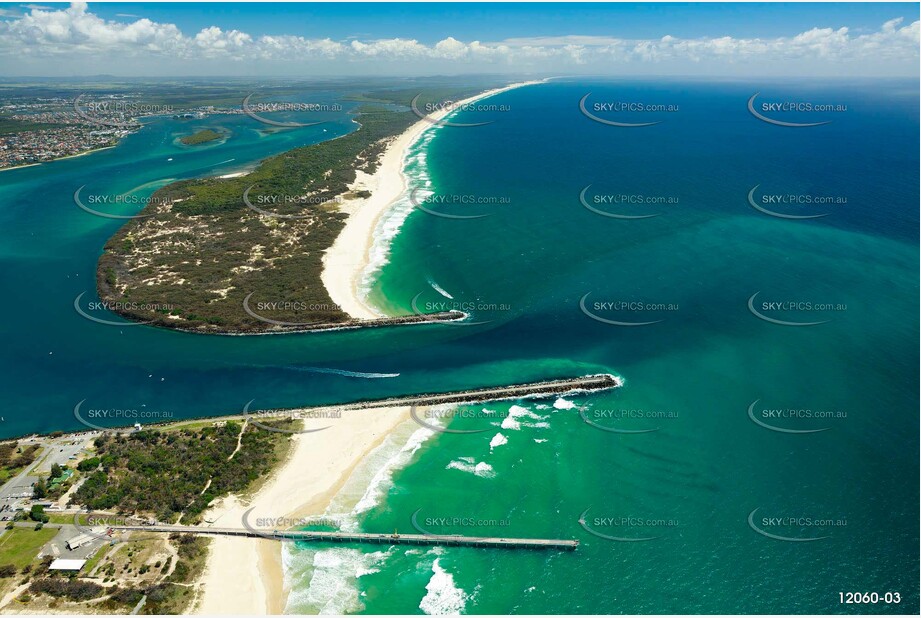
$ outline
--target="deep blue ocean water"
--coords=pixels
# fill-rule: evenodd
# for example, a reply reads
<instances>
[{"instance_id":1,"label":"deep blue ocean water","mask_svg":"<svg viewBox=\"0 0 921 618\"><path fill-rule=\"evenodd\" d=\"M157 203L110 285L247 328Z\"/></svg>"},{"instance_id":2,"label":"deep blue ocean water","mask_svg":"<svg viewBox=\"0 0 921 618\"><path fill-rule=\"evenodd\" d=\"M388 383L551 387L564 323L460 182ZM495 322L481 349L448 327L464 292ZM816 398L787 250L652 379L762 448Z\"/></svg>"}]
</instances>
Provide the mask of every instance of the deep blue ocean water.
<instances>
[{"instance_id":1,"label":"deep blue ocean water","mask_svg":"<svg viewBox=\"0 0 921 618\"><path fill-rule=\"evenodd\" d=\"M378 476L378 494L351 515L364 530L413 532L410 516L465 519L467 525L433 525L433 532L574 538L582 543L575 553L528 553L454 549L427 551L300 548L287 557L296 588L288 609L411 613L441 609L475 613L918 612L918 100L916 82L786 83L560 80L495 96L509 111L458 113L457 122L495 121L483 127L437 129L413 151L407 170L414 183L439 195L494 199L491 203L431 206L438 212L482 218L452 220L413 209L393 242L388 262L370 284L371 299L394 312L430 303L462 302L482 324L247 338L197 336L136 326L110 327L83 320L71 306L80 292L92 298L95 263L104 243L120 224L83 213L71 201L76 187L115 194L168 179L230 172L267 155L329 137L317 128L263 135L241 117L207 119L233 132L228 142L191 154L172 142L188 125L160 119L109 151L0 175L0 276L2 280L3 436L80 427L73 415L74 404L170 410L176 418L233 412L253 398L257 407L295 406L607 371L624 376L627 386L604 398L569 398L605 428L654 431L638 434L611 433L584 423L577 410L549 407L554 401L493 404L496 420L458 419L456 427L492 427L479 435L437 434L397 457L408 434L393 440L355 479L363 488L390 458L392 480ZM791 122L833 121L820 127L787 128L758 121L745 106L756 91L760 101L808 101L847 105L846 112L776 114ZM579 112L579 99L591 92L588 101L678 105L675 112L597 112L607 120L663 123L624 129L592 121ZM748 204L754 187L756 196L807 195L847 199L822 205L766 204L781 214L828 214L820 219L792 220L768 216ZM840 606L838 594L847 591L901 592L900 605ZM363 379L309 371L315 367L401 374L394 379ZM844 412L828 419L771 418L764 409ZM780 321L827 321L814 327L783 326L757 318L746 304L756 292L755 308ZM828 304L837 310L770 309L770 302ZM608 213L652 218L619 220L589 211L579 200L587 186L586 201ZM827 431L799 435L769 430L749 419L749 406L758 419L782 429ZM828 537L809 542L781 541L759 534L747 521L754 510L753 527L787 538ZM586 525L602 534L650 541L613 541L591 534L578 521L587 508ZM652 204L594 202L606 196L659 200ZM655 324L618 326L590 318L580 305L597 319ZM349 131L344 117L329 132ZM345 496L336 506L355 510Z\"/></svg>"},{"instance_id":2,"label":"deep blue ocean water","mask_svg":"<svg viewBox=\"0 0 921 618\"><path fill-rule=\"evenodd\" d=\"M498 419L456 419L451 428L493 428L480 434L433 436L380 486L377 507L352 509L364 530L414 532L411 519L433 521L430 532L579 539L575 553L393 549L383 554L337 549L299 555L302 582L321 573L289 607L296 610L359 609L368 613L435 611L480 613L917 612L918 225L918 99L912 83L819 84L664 82L591 82L563 80L508 92L492 100L510 111L459 113L456 122L495 121L486 127L440 127L410 156L407 171L424 195L498 197L502 202L425 204L441 214L490 216L463 220L410 212L370 297L393 310L406 310L412 303L462 303L482 322L449 350L496 360L483 368L504 375L552 361L613 370L628 381L613 397L571 398L602 426L649 433L617 434L591 428L572 410L557 410L542 402L488 405ZM775 115L789 122L834 121L820 127L790 128L760 122L745 107L758 90L766 101L809 101L847 105L846 112ZM598 115L624 122L664 121L650 127L622 128L591 121L579 112L578 101L590 91L589 101L677 105L678 112ZM839 591L901 591L902 603L868 607L839 604ZM809 327L783 326L757 318L746 303L754 293L763 315L788 322L828 321ZM608 213L660 216L630 221L602 216L583 207L578 196L589 185L588 204ZM749 205L748 194L756 185L755 202L781 214L828 216L793 221L764 214ZM763 203L761 195L809 196L826 204ZM657 203L594 203L594 195L657 198ZM645 326L617 326L591 319L579 307L587 293L586 308L598 317L623 322L658 321ZM831 413L833 419L773 417L762 410L795 410L794 414ZM586 524L604 535L650 541L611 541L584 531L578 520L587 508ZM355 598L330 585L330 573L358 588ZM781 429L827 431L795 434L770 430L749 419L748 408L759 420ZM643 303L642 310L608 309L609 302ZM764 310L762 302L797 302L784 311ZM805 311L799 303L831 305L834 310ZM784 541L761 535L748 525L773 535L814 541Z\"/></svg>"}]
</instances>

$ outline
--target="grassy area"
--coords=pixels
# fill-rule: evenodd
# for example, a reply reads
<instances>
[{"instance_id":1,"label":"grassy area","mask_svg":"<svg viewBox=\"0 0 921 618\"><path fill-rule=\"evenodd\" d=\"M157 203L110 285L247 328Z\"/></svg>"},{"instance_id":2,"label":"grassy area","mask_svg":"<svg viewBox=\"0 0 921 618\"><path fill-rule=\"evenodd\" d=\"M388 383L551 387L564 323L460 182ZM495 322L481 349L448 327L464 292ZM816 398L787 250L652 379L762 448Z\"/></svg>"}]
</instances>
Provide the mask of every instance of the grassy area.
<instances>
[{"instance_id":1,"label":"grassy area","mask_svg":"<svg viewBox=\"0 0 921 618\"><path fill-rule=\"evenodd\" d=\"M87 575L92 572L92 571L106 553L110 546L108 544L102 546L89 558L81 571L82 574Z\"/></svg>"},{"instance_id":2,"label":"grassy area","mask_svg":"<svg viewBox=\"0 0 921 618\"><path fill-rule=\"evenodd\" d=\"M69 514L55 513L46 511L45 513L49 519L48 523L72 525L74 524L74 514ZM79 514L77 518L80 524L85 524L87 516L86 514Z\"/></svg>"},{"instance_id":3,"label":"grassy area","mask_svg":"<svg viewBox=\"0 0 921 618\"><path fill-rule=\"evenodd\" d=\"M35 561L40 549L58 533L59 529L45 528L38 530L22 527L15 527L0 534L0 566L11 564L21 571L25 567Z\"/></svg>"},{"instance_id":4,"label":"grassy area","mask_svg":"<svg viewBox=\"0 0 921 618\"><path fill-rule=\"evenodd\" d=\"M174 432L183 430L198 431L206 428L215 426L216 420L212 419L208 420L203 420L183 421L168 425L161 428L156 428L157 430L165 432Z\"/></svg>"}]
</instances>

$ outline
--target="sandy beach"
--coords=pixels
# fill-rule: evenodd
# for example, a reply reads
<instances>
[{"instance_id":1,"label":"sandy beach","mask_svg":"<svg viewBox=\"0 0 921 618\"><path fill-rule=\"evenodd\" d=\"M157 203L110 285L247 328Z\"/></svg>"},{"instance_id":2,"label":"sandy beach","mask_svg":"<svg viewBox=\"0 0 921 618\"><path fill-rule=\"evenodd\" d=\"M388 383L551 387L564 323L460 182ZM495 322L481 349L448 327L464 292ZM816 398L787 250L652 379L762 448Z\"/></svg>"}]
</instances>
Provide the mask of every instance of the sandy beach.
<instances>
[{"instance_id":1,"label":"sandy beach","mask_svg":"<svg viewBox=\"0 0 921 618\"><path fill-rule=\"evenodd\" d=\"M342 411L341 419L305 419L305 428L331 425L323 432L295 435L290 456L252 497L231 496L216 503L205 515L206 526L243 527L243 514L253 507L249 522L258 517L297 519L301 517L322 515L358 463L401 423L409 419L409 407ZM322 280L333 301L352 317L371 320L382 315L361 300L358 288L363 272L368 264L379 219L406 191L403 163L407 149L433 124L421 119L389 144L374 175L360 172L350 191L366 190L371 192L371 197L344 201L342 209L350 215L344 228L324 257ZM199 595L194 611L200 615L277 614L284 612L287 597L279 542L244 538L216 537L211 543L205 571L199 582ZM471 103L511 89L540 82L531 81L490 90L461 101L458 105ZM443 119L451 110L445 110L428 116L433 120Z\"/></svg>"},{"instance_id":2,"label":"sandy beach","mask_svg":"<svg viewBox=\"0 0 921 618\"><path fill-rule=\"evenodd\" d=\"M434 126L430 121L420 120L392 141L381 158L375 174L358 173L355 183L350 187L351 191L366 190L372 194L368 198L342 201L342 210L350 213L345 226L333 245L326 252L323 259L322 281L333 302L352 317L359 319L371 319L380 317L381 313L365 303L359 291L362 276L369 263L377 226L381 217L407 190L407 182L403 168L406 151L428 129ZM455 106L469 104L515 88L540 83L544 81L526 81L487 91L459 102ZM430 119L436 121L443 119L453 111L446 109L429 114Z\"/></svg>"},{"instance_id":3,"label":"sandy beach","mask_svg":"<svg viewBox=\"0 0 921 618\"><path fill-rule=\"evenodd\" d=\"M244 512L254 508L247 520L252 526L261 517L294 519L322 515L332 499L364 456L379 445L396 426L410 418L408 407L342 411L341 418L307 419L303 420L306 430L329 426L324 431L294 435L290 456L252 497L231 496L218 501L204 516L206 526L242 528ZM213 537L205 571L199 582L199 597L194 612L201 615L278 614L283 612L287 596L281 559L282 544L276 541L245 538Z\"/></svg>"}]
</instances>

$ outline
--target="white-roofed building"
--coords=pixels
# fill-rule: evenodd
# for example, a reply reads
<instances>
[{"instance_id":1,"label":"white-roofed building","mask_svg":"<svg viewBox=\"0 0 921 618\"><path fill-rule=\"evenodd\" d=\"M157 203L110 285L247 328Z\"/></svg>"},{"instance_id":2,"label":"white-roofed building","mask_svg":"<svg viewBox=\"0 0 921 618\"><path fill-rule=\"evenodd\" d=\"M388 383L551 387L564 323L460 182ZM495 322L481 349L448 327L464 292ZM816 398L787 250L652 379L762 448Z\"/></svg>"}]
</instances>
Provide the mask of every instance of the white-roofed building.
<instances>
[{"instance_id":1,"label":"white-roofed building","mask_svg":"<svg viewBox=\"0 0 921 618\"><path fill-rule=\"evenodd\" d=\"M74 559L59 559L54 560L49 567L49 570L56 571L79 571L88 560Z\"/></svg>"}]
</instances>

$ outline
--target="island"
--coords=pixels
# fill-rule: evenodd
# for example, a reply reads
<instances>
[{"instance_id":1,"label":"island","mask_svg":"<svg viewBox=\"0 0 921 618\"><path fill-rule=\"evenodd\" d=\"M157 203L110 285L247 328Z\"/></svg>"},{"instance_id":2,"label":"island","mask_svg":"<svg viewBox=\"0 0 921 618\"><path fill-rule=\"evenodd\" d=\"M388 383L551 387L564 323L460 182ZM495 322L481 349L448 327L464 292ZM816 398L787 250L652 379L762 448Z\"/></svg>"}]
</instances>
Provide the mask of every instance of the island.
<instances>
[{"instance_id":1,"label":"island","mask_svg":"<svg viewBox=\"0 0 921 618\"><path fill-rule=\"evenodd\" d=\"M210 129L204 129L180 138L180 143L187 146L193 146L203 144L224 138L226 134Z\"/></svg>"},{"instance_id":2,"label":"island","mask_svg":"<svg viewBox=\"0 0 921 618\"><path fill-rule=\"evenodd\" d=\"M263 160L253 172L239 176L178 181L159 189L139 216L126 224L106 243L97 267L98 295L125 318L158 326L199 333L246 334L300 332L462 320L467 315L457 311L382 317L355 299L356 264L360 264L373 237L377 220L406 188L401 172L404 152L432 123L435 113L424 119L409 109L414 96L437 107L437 101L481 98L513 86L483 92L481 87L465 86L452 89L441 86L426 92L398 90L374 95L389 98L390 108L365 104L354 111L353 120L359 128L340 137L299 148ZM392 109L394 103L407 111Z\"/></svg>"}]
</instances>

